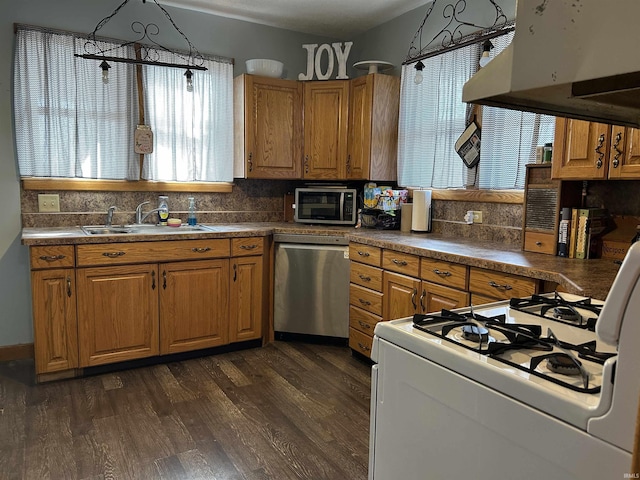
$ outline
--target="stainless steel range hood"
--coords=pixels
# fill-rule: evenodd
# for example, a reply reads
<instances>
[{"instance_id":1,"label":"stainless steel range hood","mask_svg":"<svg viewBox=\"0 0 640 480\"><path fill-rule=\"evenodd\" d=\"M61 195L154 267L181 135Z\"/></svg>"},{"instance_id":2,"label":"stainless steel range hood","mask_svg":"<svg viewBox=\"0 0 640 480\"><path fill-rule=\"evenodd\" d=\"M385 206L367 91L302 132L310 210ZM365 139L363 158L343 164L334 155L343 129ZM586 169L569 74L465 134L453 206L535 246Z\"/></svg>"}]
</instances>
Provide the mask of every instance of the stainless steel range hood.
<instances>
[{"instance_id":1,"label":"stainless steel range hood","mask_svg":"<svg viewBox=\"0 0 640 480\"><path fill-rule=\"evenodd\" d=\"M511 45L475 74L463 87L463 101L487 105L601 122L640 127L640 44L637 31L640 20L640 1L636 0L518 0L516 12L516 32Z\"/></svg>"}]
</instances>

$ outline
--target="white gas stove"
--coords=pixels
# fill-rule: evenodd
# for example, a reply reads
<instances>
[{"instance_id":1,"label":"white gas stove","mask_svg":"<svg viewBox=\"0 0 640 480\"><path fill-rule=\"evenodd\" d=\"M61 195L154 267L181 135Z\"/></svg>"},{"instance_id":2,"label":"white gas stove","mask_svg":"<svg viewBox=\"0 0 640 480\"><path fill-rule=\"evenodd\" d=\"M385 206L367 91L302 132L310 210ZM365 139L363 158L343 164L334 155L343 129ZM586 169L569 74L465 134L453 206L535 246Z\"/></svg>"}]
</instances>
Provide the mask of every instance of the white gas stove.
<instances>
[{"instance_id":1,"label":"white gas stove","mask_svg":"<svg viewBox=\"0 0 640 480\"><path fill-rule=\"evenodd\" d=\"M635 244L627 255L605 302L563 293L549 294L436 313L380 323L376 326L373 351L370 469L370 479L403 478L447 479L462 476L477 479L616 479L629 478L635 419L640 391L640 349L636 344L640 339L640 244Z\"/></svg>"}]
</instances>

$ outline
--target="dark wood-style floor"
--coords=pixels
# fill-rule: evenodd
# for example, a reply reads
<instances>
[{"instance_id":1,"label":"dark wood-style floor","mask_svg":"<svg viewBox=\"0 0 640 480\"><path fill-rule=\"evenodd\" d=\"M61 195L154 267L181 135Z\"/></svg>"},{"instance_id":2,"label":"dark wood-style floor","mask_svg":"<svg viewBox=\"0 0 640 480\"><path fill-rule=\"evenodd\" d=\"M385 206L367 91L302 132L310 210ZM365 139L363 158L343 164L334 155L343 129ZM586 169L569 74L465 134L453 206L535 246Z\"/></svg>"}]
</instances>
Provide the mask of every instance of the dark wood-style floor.
<instances>
[{"instance_id":1,"label":"dark wood-style floor","mask_svg":"<svg viewBox=\"0 0 640 480\"><path fill-rule=\"evenodd\" d=\"M299 479L363 479L367 478L370 386L370 366L351 356L349 348L289 342L276 342L265 347L39 385L33 385L33 362L11 362L0 364L0 479Z\"/></svg>"}]
</instances>

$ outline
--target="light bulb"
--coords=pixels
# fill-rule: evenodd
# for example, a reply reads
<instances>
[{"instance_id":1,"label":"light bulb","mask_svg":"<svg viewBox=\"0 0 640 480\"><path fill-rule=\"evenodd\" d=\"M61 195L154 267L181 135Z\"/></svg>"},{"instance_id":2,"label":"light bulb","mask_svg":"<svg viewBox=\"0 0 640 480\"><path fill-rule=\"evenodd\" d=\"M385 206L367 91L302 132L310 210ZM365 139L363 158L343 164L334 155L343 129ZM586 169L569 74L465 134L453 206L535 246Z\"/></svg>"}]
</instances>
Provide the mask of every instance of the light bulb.
<instances>
[{"instance_id":1,"label":"light bulb","mask_svg":"<svg viewBox=\"0 0 640 480\"><path fill-rule=\"evenodd\" d=\"M190 69L186 69L188 70L184 74L186 78L186 88L188 92L193 92L193 75Z\"/></svg>"},{"instance_id":2,"label":"light bulb","mask_svg":"<svg viewBox=\"0 0 640 480\"><path fill-rule=\"evenodd\" d=\"M109 82L109 70L110 66L104 59L100 65L101 70L102 68L102 80L103 84L108 84Z\"/></svg>"},{"instance_id":3,"label":"light bulb","mask_svg":"<svg viewBox=\"0 0 640 480\"><path fill-rule=\"evenodd\" d=\"M483 51L481 58L480 57L479 63L480 67L485 67L491 60L491 59L489 55L489 51Z\"/></svg>"},{"instance_id":4,"label":"light bulb","mask_svg":"<svg viewBox=\"0 0 640 480\"><path fill-rule=\"evenodd\" d=\"M421 84L423 80L423 76L422 71L423 70L425 66L422 62L423 61L418 61L415 66L416 73L414 79L414 83L417 85Z\"/></svg>"}]
</instances>

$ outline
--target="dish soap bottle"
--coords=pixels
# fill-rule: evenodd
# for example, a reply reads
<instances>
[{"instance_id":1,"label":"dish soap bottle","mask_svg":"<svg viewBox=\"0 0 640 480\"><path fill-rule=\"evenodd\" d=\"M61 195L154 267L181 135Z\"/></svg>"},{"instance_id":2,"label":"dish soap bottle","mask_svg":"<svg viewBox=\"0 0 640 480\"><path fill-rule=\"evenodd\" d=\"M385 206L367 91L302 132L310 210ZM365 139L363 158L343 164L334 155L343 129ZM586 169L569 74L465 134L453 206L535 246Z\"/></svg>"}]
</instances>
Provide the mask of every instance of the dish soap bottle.
<instances>
[{"instance_id":1,"label":"dish soap bottle","mask_svg":"<svg viewBox=\"0 0 640 480\"><path fill-rule=\"evenodd\" d=\"M167 221L169 216L168 196L159 196L158 211L159 225L167 225Z\"/></svg>"},{"instance_id":2,"label":"dish soap bottle","mask_svg":"<svg viewBox=\"0 0 640 480\"><path fill-rule=\"evenodd\" d=\"M195 208L195 201L194 197L188 197L188 225L193 226L195 226L197 223Z\"/></svg>"}]
</instances>

